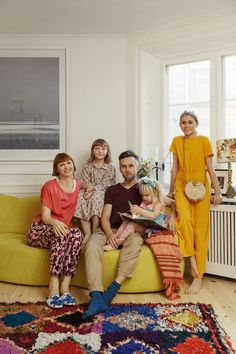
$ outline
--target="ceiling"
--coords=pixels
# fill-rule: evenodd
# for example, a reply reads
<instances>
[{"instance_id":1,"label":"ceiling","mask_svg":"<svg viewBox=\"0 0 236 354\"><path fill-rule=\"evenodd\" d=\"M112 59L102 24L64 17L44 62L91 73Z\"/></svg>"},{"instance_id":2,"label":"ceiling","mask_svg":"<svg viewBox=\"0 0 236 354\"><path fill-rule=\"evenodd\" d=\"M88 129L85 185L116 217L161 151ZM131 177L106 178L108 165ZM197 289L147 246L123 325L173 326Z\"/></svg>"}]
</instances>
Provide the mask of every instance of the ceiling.
<instances>
[{"instance_id":1,"label":"ceiling","mask_svg":"<svg viewBox=\"0 0 236 354\"><path fill-rule=\"evenodd\" d=\"M20 35L41 35L71 35L118 34L125 35L166 25L177 22L214 14L223 11L228 11L236 6L236 0L20 0L0 0L0 34Z\"/></svg>"}]
</instances>

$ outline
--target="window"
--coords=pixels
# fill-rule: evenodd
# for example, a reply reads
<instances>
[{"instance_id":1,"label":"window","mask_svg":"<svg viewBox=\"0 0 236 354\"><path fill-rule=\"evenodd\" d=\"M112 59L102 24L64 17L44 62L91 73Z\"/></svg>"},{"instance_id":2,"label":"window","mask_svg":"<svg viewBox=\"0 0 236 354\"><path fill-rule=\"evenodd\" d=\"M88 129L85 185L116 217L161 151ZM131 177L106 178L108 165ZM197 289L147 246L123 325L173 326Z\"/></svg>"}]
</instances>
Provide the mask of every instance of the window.
<instances>
[{"instance_id":1,"label":"window","mask_svg":"<svg viewBox=\"0 0 236 354\"><path fill-rule=\"evenodd\" d=\"M236 138L236 55L234 56L225 56L223 60L224 66L223 64L224 80L224 95L223 93L224 101L224 110L225 132L225 136L223 137L230 138ZM233 184L236 185L236 162L232 164L232 174Z\"/></svg>"},{"instance_id":2,"label":"window","mask_svg":"<svg viewBox=\"0 0 236 354\"><path fill-rule=\"evenodd\" d=\"M203 61L193 62L184 64L172 65L167 66L167 114L165 142L166 149L168 150L170 143L175 135L181 135L181 131L179 127L179 118L181 113L185 110L190 110L196 112L200 119L200 123L198 129L198 133L209 136L210 138L210 60L205 60ZM169 184L171 168L171 156L167 156L165 163L164 182L165 185Z\"/></svg>"},{"instance_id":3,"label":"window","mask_svg":"<svg viewBox=\"0 0 236 354\"><path fill-rule=\"evenodd\" d=\"M228 56L224 58L224 88L225 86L224 93L224 111L225 127L226 131L225 133L225 137L230 138L236 138L236 56Z\"/></svg>"},{"instance_id":4,"label":"window","mask_svg":"<svg viewBox=\"0 0 236 354\"><path fill-rule=\"evenodd\" d=\"M174 136L182 134L179 127L179 115L185 110L195 111L200 118L200 124L198 130L199 134L210 136L210 60L202 61L184 64L174 65L167 66L168 88L168 122L169 130L168 128L169 141L171 141Z\"/></svg>"},{"instance_id":5,"label":"window","mask_svg":"<svg viewBox=\"0 0 236 354\"><path fill-rule=\"evenodd\" d=\"M198 133L208 136L212 140L213 149L216 153L216 148L215 143L217 139L226 138L236 138L236 54L231 52L227 55L221 52L213 52L207 55L207 59L201 54L201 60L191 57L191 61L187 62L186 58L170 60L164 64L165 70L166 94L165 98L164 141L164 155L166 155L173 137L177 135L181 135L181 131L179 127L179 116L185 110L193 110L199 117L200 123L198 129ZM167 187L170 180L171 161L169 155L165 162L165 170L163 183ZM236 187L236 163L232 163L233 175L232 174L233 183ZM217 165L216 159L214 159L215 167L227 169L227 165Z\"/></svg>"}]
</instances>

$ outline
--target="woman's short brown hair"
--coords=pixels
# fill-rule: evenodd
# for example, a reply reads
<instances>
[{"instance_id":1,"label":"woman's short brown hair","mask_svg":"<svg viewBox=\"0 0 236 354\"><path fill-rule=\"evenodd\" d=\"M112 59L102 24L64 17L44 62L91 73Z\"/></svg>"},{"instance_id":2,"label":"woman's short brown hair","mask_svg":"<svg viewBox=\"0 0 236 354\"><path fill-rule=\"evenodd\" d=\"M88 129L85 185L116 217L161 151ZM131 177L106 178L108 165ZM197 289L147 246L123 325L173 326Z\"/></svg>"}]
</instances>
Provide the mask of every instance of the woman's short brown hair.
<instances>
[{"instance_id":1,"label":"woman's short brown hair","mask_svg":"<svg viewBox=\"0 0 236 354\"><path fill-rule=\"evenodd\" d=\"M104 160L106 164L110 163L112 161L111 156L111 152L110 147L108 143L108 142L101 138L100 138L98 139L97 139L92 143L90 156L89 161L90 162L94 161L95 157L94 158L93 150L95 146L99 146L106 147L107 149L107 153Z\"/></svg>"},{"instance_id":2,"label":"woman's short brown hair","mask_svg":"<svg viewBox=\"0 0 236 354\"><path fill-rule=\"evenodd\" d=\"M55 157L53 161L53 171L52 176L57 176L59 175L57 171L57 167L59 163L70 160L71 161L72 161L74 169L74 173L76 171L76 167L74 161L72 157L66 153L58 153Z\"/></svg>"}]
</instances>

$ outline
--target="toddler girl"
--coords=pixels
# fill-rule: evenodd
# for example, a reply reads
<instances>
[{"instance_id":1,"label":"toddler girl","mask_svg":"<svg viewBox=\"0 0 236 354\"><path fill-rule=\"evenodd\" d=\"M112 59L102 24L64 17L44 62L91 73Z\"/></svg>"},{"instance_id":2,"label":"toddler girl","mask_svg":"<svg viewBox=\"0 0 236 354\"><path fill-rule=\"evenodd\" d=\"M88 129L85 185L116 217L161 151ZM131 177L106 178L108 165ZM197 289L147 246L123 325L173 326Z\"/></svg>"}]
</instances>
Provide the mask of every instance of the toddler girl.
<instances>
[{"instance_id":1,"label":"toddler girl","mask_svg":"<svg viewBox=\"0 0 236 354\"><path fill-rule=\"evenodd\" d=\"M165 219L165 215L163 213L165 209L162 200L161 190L160 183L147 177L144 177L139 180L140 192L142 196L142 202L139 206L130 204L130 210L132 214L144 217L153 220L158 221L162 221ZM147 228L138 224L133 221L124 220L116 233L117 247L123 243L130 233L138 232L140 235L144 236ZM111 244L104 245L104 250L109 251L114 249Z\"/></svg>"},{"instance_id":2,"label":"toddler girl","mask_svg":"<svg viewBox=\"0 0 236 354\"><path fill-rule=\"evenodd\" d=\"M89 236L99 227L101 214L104 202L104 194L107 188L115 183L115 168L111 163L111 153L109 145L104 139L96 139L91 146L91 152L89 160L82 166L82 176L83 188L79 196L76 209L75 216L80 219L81 224L84 235L84 243L87 242Z\"/></svg>"}]
</instances>

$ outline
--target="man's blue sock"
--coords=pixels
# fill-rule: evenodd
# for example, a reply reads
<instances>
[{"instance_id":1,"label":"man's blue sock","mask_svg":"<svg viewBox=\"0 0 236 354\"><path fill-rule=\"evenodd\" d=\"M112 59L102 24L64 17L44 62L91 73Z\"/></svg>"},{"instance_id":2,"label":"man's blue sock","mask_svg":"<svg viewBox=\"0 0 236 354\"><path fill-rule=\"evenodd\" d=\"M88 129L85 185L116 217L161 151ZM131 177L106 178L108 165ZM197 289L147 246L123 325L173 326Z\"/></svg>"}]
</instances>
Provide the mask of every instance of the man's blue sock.
<instances>
[{"instance_id":1,"label":"man's blue sock","mask_svg":"<svg viewBox=\"0 0 236 354\"><path fill-rule=\"evenodd\" d=\"M92 317L99 313L100 313L104 312L107 308L107 306L103 298L103 293L99 291L93 291L90 293L91 299L91 300L86 311L83 313L82 318L83 319L87 319Z\"/></svg>"},{"instance_id":2,"label":"man's blue sock","mask_svg":"<svg viewBox=\"0 0 236 354\"><path fill-rule=\"evenodd\" d=\"M111 284L103 294L103 298L107 306L111 303L112 300L115 296L120 288L120 284L115 281L114 280Z\"/></svg>"}]
</instances>

